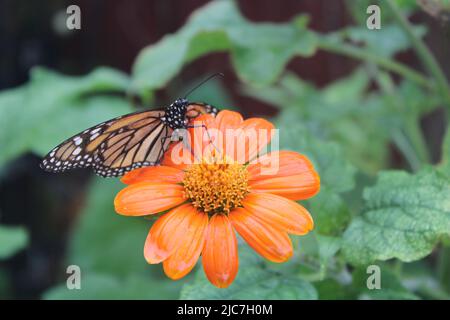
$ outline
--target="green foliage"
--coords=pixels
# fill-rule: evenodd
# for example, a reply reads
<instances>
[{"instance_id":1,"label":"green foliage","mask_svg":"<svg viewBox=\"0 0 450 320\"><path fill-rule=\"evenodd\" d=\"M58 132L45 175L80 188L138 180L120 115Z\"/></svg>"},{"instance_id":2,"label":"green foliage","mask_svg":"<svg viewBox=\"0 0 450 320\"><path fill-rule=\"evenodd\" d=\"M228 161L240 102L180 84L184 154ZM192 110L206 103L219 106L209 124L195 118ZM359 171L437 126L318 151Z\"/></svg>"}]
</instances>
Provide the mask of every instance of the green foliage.
<instances>
[{"instance_id":1,"label":"green foliage","mask_svg":"<svg viewBox=\"0 0 450 320\"><path fill-rule=\"evenodd\" d=\"M387 5L385 0L360 0L356 1L350 0L346 0L349 10L358 25L364 27L366 23L367 15L366 11L369 5L379 5L382 17L382 23L387 24L395 21ZM402 8L404 12L408 15L418 8L417 0L394 0L395 3Z\"/></svg>"},{"instance_id":2,"label":"green foliage","mask_svg":"<svg viewBox=\"0 0 450 320\"><path fill-rule=\"evenodd\" d=\"M132 90L140 92L150 89L157 89L162 87L179 72L184 64L208 53L220 51L229 51L237 74L242 80L258 85L263 85L273 82L281 73L288 61L296 55L309 56L315 52L316 46L314 34L306 28L304 18L300 17L287 24L251 23L244 18L239 12L236 5L233 1L214 1L193 13L187 23L175 34L166 36L158 43L145 48L139 55L133 67L133 75Z\"/></svg>"},{"instance_id":3,"label":"green foliage","mask_svg":"<svg viewBox=\"0 0 450 320\"><path fill-rule=\"evenodd\" d=\"M280 149L292 150L308 156L315 165L316 170L320 172L321 180L321 190L319 194L308 201L311 211L316 222L316 230L321 233L326 234L332 234L337 233L345 227L349 219L349 210L339 194L351 190L354 186L355 167L346 160L340 147L335 143L321 140L307 133L298 126L289 126L281 119L277 122L277 127L282 128L280 131Z\"/></svg>"},{"instance_id":4,"label":"green foliage","mask_svg":"<svg viewBox=\"0 0 450 320\"><path fill-rule=\"evenodd\" d=\"M126 90L128 85L128 77L119 72L108 68L100 68L85 76L74 77L66 76L41 68L36 68L31 71L29 83L19 88L0 93L0 144L2 148L0 155L0 165L27 151L33 151L43 155L60 142L85 128L130 111L130 107L123 99L100 94L105 93Z\"/></svg>"},{"instance_id":5,"label":"green foliage","mask_svg":"<svg viewBox=\"0 0 450 320\"><path fill-rule=\"evenodd\" d=\"M353 273L352 285L354 290L358 293L360 299L389 300L414 300L419 298L416 295L410 292L400 281L395 273L390 270L388 266L383 266L380 273L380 289L368 289L367 284L367 280L369 275L366 270L366 268L358 268Z\"/></svg>"},{"instance_id":6,"label":"green foliage","mask_svg":"<svg viewBox=\"0 0 450 320\"><path fill-rule=\"evenodd\" d=\"M21 227L12 227L0 225L0 260L8 258L24 248L28 242L28 235L25 229Z\"/></svg>"},{"instance_id":7,"label":"green foliage","mask_svg":"<svg viewBox=\"0 0 450 320\"><path fill-rule=\"evenodd\" d=\"M337 300L354 299L356 298L351 289L343 285L338 281L334 279L328 278L321 281L315 283L315 286L318 292L319 298L321 300Z\"/></svg>"},{"instance_id":8,"label":"green foliage","mask_svg":"<svg viewBox=\"0 0 450 320\"><path fill-rule=\"evenodd\" d=\"M320 90L292 75L288 75L272 88L276 94L269 91L258 95L258 90L254 88L247 88L246 92L253 97L276 105L282 109L279 117L283 120L284 128L302 127L314 136L337 142L344 148L344 152L351 161L370 173L378 170L385 165L388 139L387 131L380 132L380 127L378 121L383 113L384 104L365 95L369 82L368 73L361 69L356 71L350 76L340 80ZM365 142L371 141L370 146ZM266 99L269 94L272 98Z\"/></svg>"},{"instance_id":9,"label":"green foliage","mask_svg":"<svg viewBox=\"0 0 450 320\"><path fill-rule=\"evenodd\" d=\"M441 166L443 170L441 170L449 176L450 176L450 129L447 129L447 131L444 140L442 150L442 161L440 165Z\"/></svg>"},{"instance_id":10,"label":"green foliage","mask_svg":"<svg viewBox=\"0 0 450 320\"><path fill-rule=\"evenodd\" d=\"M65 284L60 285L49 290L44 294L43 298L50 300L96 300L100 299L111 300L136 300L159 299L172 299L176 298L175 293L178 289L176 285L167 282L167 279L150 279L145 276L132 274L123 278L119 278L111 274L98 274L94 272L90 272L85 275L82 272L82 283L80 291L75 289L71 290L67 289Z\"/></svg>"},{"instance_id":11,"label":"green foliage","mask_svg":"<svg viewBox=\"0 0 450 320\"><path fill-rule=\"evenodd\" d=\"M285 275L267 269L258 257L245 246L240 246L239 251L239 262L240 266L238 275L233 283L229 288L218 290L207 280L202 269L197 272L195 281L191 284L185 285L181 292L181 299L198 299L202 300L209 299L223 300L238 299L273 299L277 300L286 299L295 299L306 300L317 299L317 294L315 289L309 282L296 278L291 278Z\"/></svg>"},{"instance_id":12,"label":"green foliage","mask_svg":"<svg viewBox=\"0 0 450 320\"><path fill-rule=\"evenodd\" d=\"M330 37L339 37L341 41L348 40L360 44L362 44L373 53L382 56L391 57L397 53L404 51L410 47L410 42L407 37L397 25L390 25L384 23L382 28L376 32L366 28L354 27L350 27L333 34L327 35ZM416 36L421 37L425 34L425 30L423 26L419 26L414 29Z\"/></svg>"},{"instance_id":13,"label":"green foliage","mask_svg":"<svg viewBox=\"0 0 450 320\"><path fill-rule=\"evenodd\" d=\"M424 90L412 82L404 80L396 89L385 74L381 73L380 77L381 85L388 88L380 92L368 92L370 81L371 70L356 69L351 75L335 82L320 90L291 74L287 75L276 84L263 91L252 87L244 87L244 92L252 97L274 105L280 108L280 127L287 128L301 127L314 136L336 142L340 145L347 158L365 172L369 174L374 174L387 165L388 155L388 146L392 138L396 143L398 138L403 139L406 133L410 135L406 142L400 141L405 148L413 149L413 153L425 152L419 147L417 118L439 106L439 99L428 96Z\"/></svg>"},{"instance_id":14,"label":"green foliage","mask_svg":"<svg viewBox=\"0 0 450 320\"><path fill-rule=\"evenodd\" d=\"M67 260L68 264L78 264L83 270L92 269L98 272L111 273L124 276L131 272L144 272L147 268L147 264L143 258L143 244L151 224L148 220L128 218L115 213L113 201L115 195L124 185L116 181L110 181L98 178L88 192L90 196L87 202L84 215L83 212L72 237L70 245L69 255Z\"/></svg>"},{"instance_id":15,"label":"green foliage","mask_svg":"<svg viewBox=\"0 0 450 320\"><path fill-rule=\"evenodd\" d=\"M433 66L433 60L420 45L427 28L421 25L411 27L390 10L399 6L405 15L417 9L416 0L378 1L383 13L383 29L375 31L365 28L366 9L370 1L352 1L348 8L355 21L354 25L324 35L308 29L308 16L297 16L287 23L254 23L243 17L234 1L212 1L194 12L180 30L143 49L135 60L131 76L109 68L99 68L84 76L67 76L41 68L32 69L28 84L0 92L0 166L29 151L42 155L50 150L55 144L92 125L133 110L125 97L131 93L149 100L156 90L167 86L170 95L188 91L192 86L171 82L184 66L203 56L216 52L228 52L235 73L242 82L240 91L251 98L271 104L279 109L278 115L272 120L280 131L280 147L304 154L312 161L321 178L321 193L303 202L314 218L315 230L305 237L292 237L295 254L286 264L275 264L265 261L243 244L239 247L240 268L235 282L228 289L217 289L208 282L200 265L192 275L174 283L163 275L161 266L149 266L142 257L143 244L153 219L124 217L114 213L113 197L122 186L116 181L95 179L91 184L86 202L70 237L65 264L81 266L82 290L68 290L65 283L67 275L62 267L59 275L60 283L42 295L47 299L160 299L164 298L207 299L404 299L431 298L448 299L450 219L450 132L448 128L442 147L442 159L435 167L430 166L430 153L420 125L421 118L439 106L450 106L446 95L435 88L447 89ZM323 87L318 87L284 69L292 58L313 56L318 49L347 56L359 64L351 73ZM218 78L194 92L190 98L230 109L234 102ZM28 244L25 230L0 226L0 259L8 258ZM422 62L431 71L429 76L396 61L396 54L414 48ZM366 285L368 263L380 264L382 290L369 290ZM2 285L0 294L7 297L8 285ZM437 259L424 259L434 251ZM6 272L1 271L0 278L7 278ZM393 149L398 160L393 164ZM244 111L246 106L233 106Z\"/></svg>"},{"instance_id":16,"label":"green foliage","mask_svg":"<svg viewBox=\"0 0 450 320\"><path fill-rule=\"evenodd\" d=\"M429 254L439 240L446 235L450 235L450 205L448 196L450 192L450 179L430 168L413 175L403 172L382 172L375 186L366 189L364 193L367 209L359 216L354 219L344 235L343 253L348 261L355 264L364 264L379 260L384 260L395 258L408 262L419 259Z\"/></svg>"},{"instance_id":17,"label":"green foliage","mask_svg":"<svg viewBox=\"0 0 450 320\"><path fill-rule=\"evenodd\" d=\"M91 187L87 204L73 233L65 265L78 265L81 270L81 290L70 290L66 288L64 275L62 278L62 284L49 290L43 297L49 299L170 299L177 298L179 289L183 281L167 283L161 271L159 266L152 266L147 264L143 256L143 245L151 224L149 220L137 218L128 218L114 213L113 201L115 194L124 186L117 182L98 178Z\"/></svg>"}]
</instances>

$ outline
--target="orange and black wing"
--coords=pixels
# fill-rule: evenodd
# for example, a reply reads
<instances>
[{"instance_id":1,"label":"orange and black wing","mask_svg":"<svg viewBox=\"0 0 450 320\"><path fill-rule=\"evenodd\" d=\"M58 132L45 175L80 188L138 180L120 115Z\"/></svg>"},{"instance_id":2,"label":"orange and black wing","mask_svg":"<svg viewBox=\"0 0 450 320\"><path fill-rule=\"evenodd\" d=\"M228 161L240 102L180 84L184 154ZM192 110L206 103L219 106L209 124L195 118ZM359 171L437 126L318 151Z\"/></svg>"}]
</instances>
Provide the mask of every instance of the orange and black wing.
<instances>
[{"instance_id":1,"label":"orange and black wing","mask_svg":"<svg viewBox=\"0 0 450 320\"><path fill-rule=\"evenodd\" d=\"M190 120L192 120L203 114L212 114L215 116L220 111L215 107L207 104L199 103L192 103L187 106L186 113L186 117Z\"/></svg>"},{"instance_id":2,"label":"orange and black wing","mask_svg":"<svg viewBox=\"0 0 450 320\"><path fill-rule=\"evenodd\" d=\"M173 130L160 120L164 115L164 110L153 110L134 113L119 117L94 126L70 138L53 149L41 162L41 169L52 172L61 172L74 168L92 167L96 174L104 177L121 176L126 172L139 167L155 165L159 163L170 143L170 136Z\"/></svg>"}]
</instances>

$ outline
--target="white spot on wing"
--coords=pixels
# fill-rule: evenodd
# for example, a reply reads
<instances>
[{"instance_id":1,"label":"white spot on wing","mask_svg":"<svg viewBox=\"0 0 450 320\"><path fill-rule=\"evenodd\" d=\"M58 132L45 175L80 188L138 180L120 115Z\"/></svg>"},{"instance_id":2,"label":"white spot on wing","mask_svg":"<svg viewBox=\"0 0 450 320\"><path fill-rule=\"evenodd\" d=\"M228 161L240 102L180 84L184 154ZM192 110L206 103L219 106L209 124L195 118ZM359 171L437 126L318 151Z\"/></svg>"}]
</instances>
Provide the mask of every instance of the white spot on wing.
<instances>
[{"instance_id":1,"label":"white spot on wing","mask_svg":"<svg viewBox=\"0 0 450 320\"><path fill-rule=\"evenodd\" d=\"M91 135L90 140L91 141L98 137L99 135L99 133L94 133L96 134Z\"/></svg>"},{"instance_id":2,"label":"white spot on wing","mask_svg":"<svg viewBox=\"0 0 450 320\"><path fill-rule=\"evenodd\" d=\"M73 140L75 144L76 146L77 144L77 146L81 144L83 140L81 137L78 136L73 139Z\"/></svg>"},{"instance_id":3,"label":"white spot on wing","mask_svg":"<svg viewBox=\"0 0 450 320\"><path fill-rule=\"evenodd\" d=\"M73 152L72 154L74 155L78 155L81 151L82 149L79 147L77 147Z\"/></svg>"}]
</instances>

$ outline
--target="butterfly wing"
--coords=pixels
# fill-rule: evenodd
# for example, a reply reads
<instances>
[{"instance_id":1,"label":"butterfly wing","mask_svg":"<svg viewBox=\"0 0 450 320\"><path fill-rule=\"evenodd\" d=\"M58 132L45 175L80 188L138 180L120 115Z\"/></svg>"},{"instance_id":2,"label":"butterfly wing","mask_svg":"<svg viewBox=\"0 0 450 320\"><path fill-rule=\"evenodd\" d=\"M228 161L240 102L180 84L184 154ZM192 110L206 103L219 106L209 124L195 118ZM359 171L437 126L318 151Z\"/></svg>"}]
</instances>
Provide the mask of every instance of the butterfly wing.
<instances>
[{"instance_id":1,"label":"butterfly wing","mask_svg":"<svg viewBox=\"0 0 450 320\"><path fill-rule=\"evenodd\" d=\"M170 144L170 136L172 131L161 119L164 115L164 110L152 110L134 113L115 118L90 128L66 140L51 151L41 162L41 169L52 172L62 172L69 169L78 168L93 167L95 173L103 177L120 176L126 172L142 166L149 166L158 164Z\"/></svg>"}]
</instances>

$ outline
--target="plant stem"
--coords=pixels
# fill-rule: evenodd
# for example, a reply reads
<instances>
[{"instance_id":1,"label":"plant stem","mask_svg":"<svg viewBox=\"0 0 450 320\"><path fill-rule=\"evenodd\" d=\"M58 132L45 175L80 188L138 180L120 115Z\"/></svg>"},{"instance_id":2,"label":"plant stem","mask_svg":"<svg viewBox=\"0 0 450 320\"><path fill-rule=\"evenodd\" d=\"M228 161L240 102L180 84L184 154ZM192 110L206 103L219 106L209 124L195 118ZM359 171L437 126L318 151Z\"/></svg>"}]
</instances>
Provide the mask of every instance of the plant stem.
<instances>
[{"instance_id":1,"label":"plant stem","mask_svg":"<svg viewBox=\"0 0 450 320\"><path fill-rule=\"evenodd\" d=\"M443 289L446 290L449 295L450 293L450 247L445 247L445 246L440 248L437 264L437 271L439 282L443 285Z\"/></svg>"},{"instance_id":2,"label":"plant stem","mask_svg":"<svg viewBox=\"0 0 450 320\"><path fill-rule=\"evenodd\" d=\"M392 134L393 141L410 165L412 171L418 171L423 164L429 162L429 156L425 141L424 141L423 136L420 130L417 118L413 117L410 119L406 119L403 128L394 128ZM402 102L396 95L395 85L388 73L381 73L375 64L369 64L368 66L374 79L381 90L389 98L388 102L393 109L398 108ZM397 112L401 112L398 109Z\"/></svg>"},{"instance_id":3,"label":"plant stem","mask_svg":"<svg viewBox=\"0 0 450 320\"><path fill-rule=\"evenodd\" d=\"M429 151L420 126L419 119L415 118L406 119L405 131L415 149L418 156L422 164L429 163L431 162Z\"/></svg>"},{"instance_id":4,"label":"plant stem","mask_svg":"<svg viewBox=\"0 0 450 320\"><path fill-rule=\"evenodd\" d=\"M448 106L450 106L450 87L447 79L445 75L442 71L440 67L435 58L428 48L421 39L414 34L413 29L411 25L407 19L403 16L400 10L396 4L391 0L387 0L386 2L393 14L395 18L398 22L410 40L412 45L423 64L427 68L429 72L434 78L445 101Z\"/></svg>"},{"instance_id":5,"label":"plant stem","mask_svg":"<svg viewBox=\"0 0 450 320\"><path fill-rule=\"evenodd\" d=\"M428 79L418 72L404 65L393 60L370 52L352 45L334 41L319 36L318 47L323 50L350 57L352 58L374 63L388 70L396 73L422 86L432 90L434 89L433 83Z\"/></svg>"},{"instance_id":6,"label":"plant stem","mask_svg":"<svg viewBox=\"0 0 450 320\"><path fill-rule=\"evenodd\" d=\"M403 270L403 262L400 260L398 259L394 261L393 266L393 272L400 278L401 278Z\"/></svg>"},{"instance_id":7,"label":"plant stem","mask_svg":"<svg viewBox=\"0 0 450 320\"><path fill-rule=\"evenodd\" d=\"M415 172L419 170L421 166L421 162L417 154L411 144L402 130L398 129L393 132L393 141L402 153L405 158L408 162L410 166L412 171Z\"/></svg>"}]
</instances>

